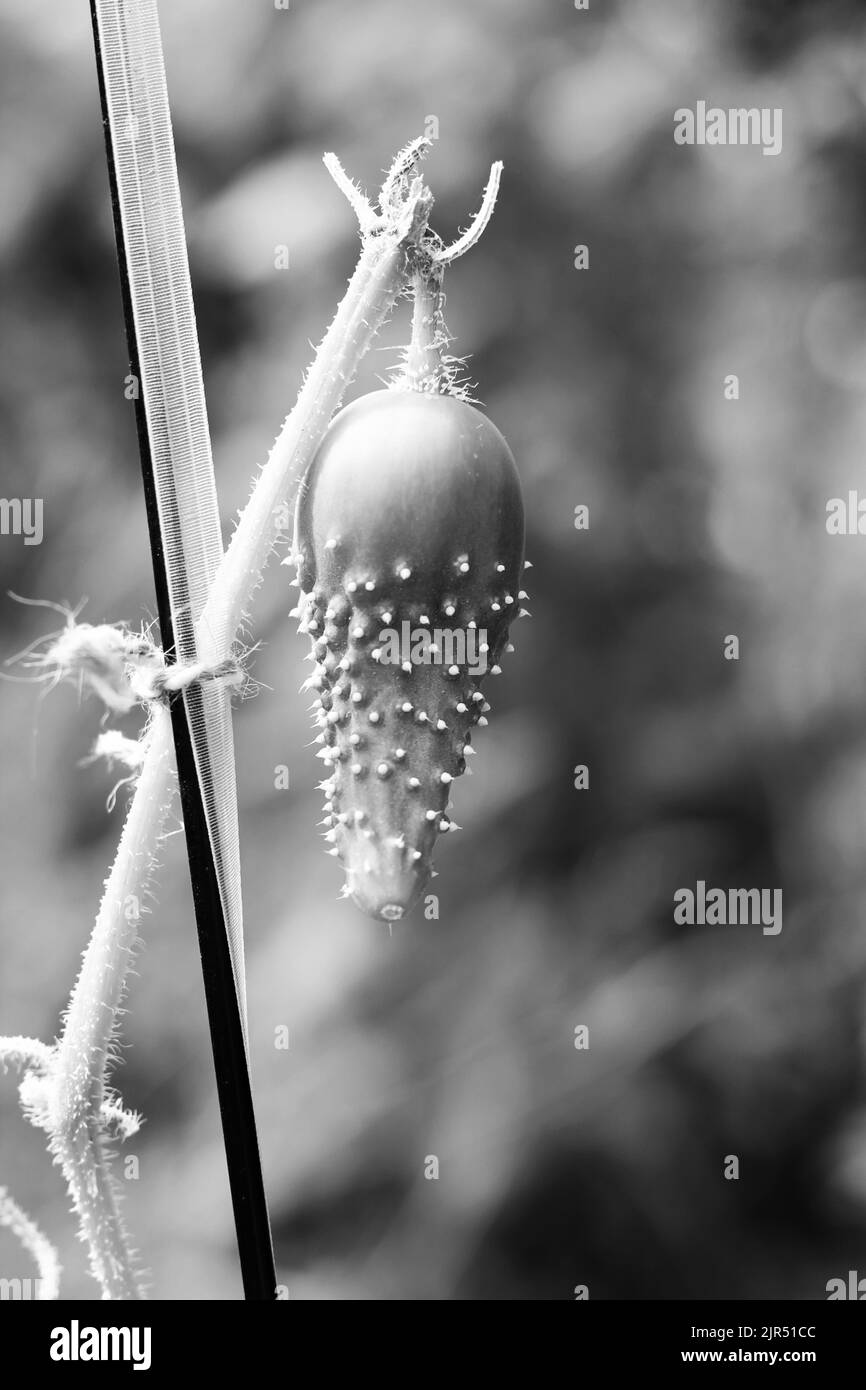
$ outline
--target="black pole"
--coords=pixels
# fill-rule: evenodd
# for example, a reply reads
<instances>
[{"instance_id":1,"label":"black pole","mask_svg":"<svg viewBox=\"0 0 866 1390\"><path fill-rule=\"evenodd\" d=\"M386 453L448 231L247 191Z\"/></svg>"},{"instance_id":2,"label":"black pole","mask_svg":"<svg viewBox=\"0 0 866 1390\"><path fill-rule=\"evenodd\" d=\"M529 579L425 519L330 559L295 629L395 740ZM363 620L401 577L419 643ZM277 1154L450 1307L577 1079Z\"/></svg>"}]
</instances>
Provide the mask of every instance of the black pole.
<instances>
[{"instance_id":1,"label":"black pole","mask_svg":"<svg viewBox=\"0 0 866 1390\"><path fill-rule=\"evenodd\" d=\"M170 712L200 954L244 1294L247 1300L271 1301L276 1298L276 1276L244 1038L218 881L195 763L192 739L183 697L177 694L171 701ZM140 388L135 400L135 414L162 645L166 662L176 660L175 641L148 426L146 393L141 387L140 362L104 74L96 0L90 0L98 80L130 369ZM199 688L190 686L186 696L192 705L201 699Z\"/></svg>"}]
</instances>

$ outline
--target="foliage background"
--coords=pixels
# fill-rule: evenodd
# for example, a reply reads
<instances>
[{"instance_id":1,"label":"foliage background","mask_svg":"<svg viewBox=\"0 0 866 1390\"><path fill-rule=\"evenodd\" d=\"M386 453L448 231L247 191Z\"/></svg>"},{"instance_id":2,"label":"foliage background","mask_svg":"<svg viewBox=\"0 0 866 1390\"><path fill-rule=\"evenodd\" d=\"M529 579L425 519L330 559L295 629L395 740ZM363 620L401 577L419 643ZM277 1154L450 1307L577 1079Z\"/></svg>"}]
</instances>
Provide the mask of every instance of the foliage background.
<instances>
[{"instance_id":1,"label":"foliage background","mask_svg":"<svg viewBox=\"0 0 866 1390\"><path fill-rule=\"evenodd\" d=\"M864 542L825 535L825 501L865 485L866 367L866 38L862 5L679 0L526 4L524 0L322 0L174 1L161 10L221 504L228 534L354 264L352 217L319 162L329 148L370 188L395 150L437 116L440 137L428 163L437 228L449 238L475 208L492 158L505 159L504 194L485 241L449 274L448 322L521 466L528 510L533 622L521 625L470 780L455 791L462 832L441 848L438 923L416 914L392 936L335 899L340 879L317 839L318 793L286 572L271 568L255 609L256 675L267 687L236 720L255 1082L281 1278L300 1299L569 1299L585 1283L592 1298L824 1298L827 1279L866 1268L864 1036L866 765ZM90 622L151 615L152 585L134 435L86 4L4 0L0 17L0 439L4 495L44 497L44 544L0 541L0 590L87 604ZM129 1000L121 1090L148 1122L129 1146L141 1162L124 1208L160 1298L237 1298L239 1288L184 856L179 835L166 841L160 886ZM0 1020L4 1031L54 1036L119 833L121 809L105 813L111 776L86 758L101 714L72 690L1 684ZM61 1246L65 1297L95 1297L57 1172L18 1111L13 1075L0 1079L0 1178ZM675 147L673 110L696 103L784 108L784 152ZM673 892L701 878L711 885L783 887L784 931L674 926ZM2 654L11 655L54 624L49 613L0 600ZM372 389L407 333L404 309L352 389ZM0 1232L0 1271L28 1275L16 1246ZM573 790L574 764L590 765L591 790ZM727 633L741 637L739 663L721 659ZM590 245L590 270L573 270L575 244ZM589 533L571 525L577 503L591 507ZM741 1180L723 1180L725 1155L740 1156ZM276 764L291 767L291 791L274 790ZM740 375L740 401L724 400L727 373ZM590 1026L590 1051L574 1050L576 1025ZM278 244L290 246L290 271L273 268ZM279 1024L290 1027L289 1053L272 1045ZM422 1176L430 1154L440 1158L439 1181Z\"/></svg>"}]
</instances>

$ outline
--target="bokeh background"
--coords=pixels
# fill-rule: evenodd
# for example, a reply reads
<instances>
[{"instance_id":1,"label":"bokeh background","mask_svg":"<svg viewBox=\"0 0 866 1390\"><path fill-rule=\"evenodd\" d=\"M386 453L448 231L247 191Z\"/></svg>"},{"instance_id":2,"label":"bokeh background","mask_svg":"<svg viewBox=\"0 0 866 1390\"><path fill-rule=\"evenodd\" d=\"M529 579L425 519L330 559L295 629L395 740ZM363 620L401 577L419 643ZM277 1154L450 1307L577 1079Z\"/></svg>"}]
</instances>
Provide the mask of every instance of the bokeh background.
<instances>
[{"instance_id":1,"label":"bokeh background","mask_svg":"<svg viewBox=\"0 0 866 1390\"><path fill-rule=\"evenodd\" d=\"M161 8L220 498L227 536L351 272L358 243L350 212L319 162L329 148L372 190L395 150L437 118L439 137L427 163L438 230L448 239L476 208L491 159L506 162L501 202L482 244L449 273L447 319L489 411L513 446L526 490L532 622L521 622L470 780L455 789L460 824L438 853L439 921L415 913L392 934L337 899L340 873L322 851L302 659L285 569L270 568L253 615L261 693L236 715L254 1074L280 1276L294 1299L570 1299L579 1284L595 1299L824 1298L827 1280L866 1268L866 930L866 539L826 535L826 500L866 485L866 16L862 4L751 0L593 0L590 11L520 0L290 0L174 0ZM86 605L89 622L152 617L153 592L131 408L87 4L3 0L0 22L0 441L3 496L45 498L44 544L0 539L0 590ZM141 1176L124 1184L126 1215L159 1298L230 1299L240 1294L182 838L169 839L129 1001L120 1089L147 1122L130 1144ZM105 811L113 775L87 758L102 712L72 689L0 683L0 1028L53 1038L120 831L122 808ZM96 1297L58 1173L18 1110L13 1073L0 1078L0 1178L60 1246L65 1297ZM672 112L697 102L783 108L783 151L675 146ZM672 894L700 878L720 887L782 887L784 928L675 926ZM60 623L54 614L0 599L4 658ZM404 307L365 362L351 395L375 387L408 333ZM2 1273L31 1273L8 1234L0 1232ZM740 636L740 661L722 659L727 634ZM590 790L574 790L574 765L590 766ZM274 767L290 766L291 790L274 790ZM590 530L573 529L576 505L590 506ZM576 244L589 245L589 270L574 270ZM727 374L740 376L740 400L724 399ZM290 247L289 271L274 269L277 245ZM739 1181L723 1178L730 1154L740 1157ZM590 1049L574 1049L577 1026L589 1026Z\"/></svg>"}]
</instances>

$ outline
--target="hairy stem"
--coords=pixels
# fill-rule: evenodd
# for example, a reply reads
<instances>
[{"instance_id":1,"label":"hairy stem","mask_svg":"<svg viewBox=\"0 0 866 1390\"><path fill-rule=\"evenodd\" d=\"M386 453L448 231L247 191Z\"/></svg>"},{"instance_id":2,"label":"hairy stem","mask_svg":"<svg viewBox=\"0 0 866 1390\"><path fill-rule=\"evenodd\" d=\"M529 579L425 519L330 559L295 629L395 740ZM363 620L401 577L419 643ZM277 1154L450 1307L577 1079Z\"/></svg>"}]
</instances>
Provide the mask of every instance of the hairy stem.
<instances>
[{"instance_id":1,"label":"hairy stem","mask_svg":"<svg viewBox=\"0 0 866 1390\"><path fill-rule=\"evenodd\" d=\"M429 271L419 268L414 271L412 279L413 309L411 341L406 353L405 363L399 385L416 391L437 394L447 390L448 378L443 358L443 350L447 346L448 338L444 320L444 295L442 290L443 270L433 266Z\"/></svg>"},{"instance_id":2,"label":"hairy stem","mask_svg":"<svg viewBox=\"0 0 866 1390\"><path fill-rule=\"evenodd\" d=\"M58 1299L61 1269L56 1251L44 1234L36 1224L11 1197L5 1188L0 1187L0 1225L10 1230L34 1261L38 1270L37 1295L38 1301L52 1301Z\"/></svg>"},{"instance_id":3,"label":"hairy stem","mask_svg":"<svg viewBox=\"0 0 866 1390\"><path fill-rule=\"evenodd\" d=\"M301 477L316 451L332 414L338 407L360 361L390 311L403 287L406 254L402 239L381 237L371 238L364 247L348 289L310 369L295 406L287 418L256 484L218 571L199 624L203 640L205 635L224 651L234 639L278 534L280 505L286 498L294 481Z\"/></svg>"},{"instance_id":4,"label":"hairy stem","mask_svg":"<svg viewBox=\"0 0 866 1390\"><path fill-rule=\"evenodd\" d=\"M0 1039L0 1064L5 1065L10 1063L19 1067L24 1066L39 1073L44 1073L53 1062L55 1054L53 1048L37 1039L21 1036L7 1036Z\"/></svg>"},{"instance_id":5,"label":"hairy stem","mask_svg":"<svg viewBox=\"0 0 866 1390\"><path fill-rule=\"evenodd\" d=\"M174 786L170 717L166 708L157 708L149 729L147 754L92 934L70 1002L51 1077L46 1116L51 1150L65 1174L80 1228L90 1252L91 1270L109 1300L142 1298L141 1285L118 1208L117 1194L105 1153L102 1111L106 1096L106 1072L140 923L142 899L153 871L157 844L171 803Z\"/></svg>"}]
</instances>

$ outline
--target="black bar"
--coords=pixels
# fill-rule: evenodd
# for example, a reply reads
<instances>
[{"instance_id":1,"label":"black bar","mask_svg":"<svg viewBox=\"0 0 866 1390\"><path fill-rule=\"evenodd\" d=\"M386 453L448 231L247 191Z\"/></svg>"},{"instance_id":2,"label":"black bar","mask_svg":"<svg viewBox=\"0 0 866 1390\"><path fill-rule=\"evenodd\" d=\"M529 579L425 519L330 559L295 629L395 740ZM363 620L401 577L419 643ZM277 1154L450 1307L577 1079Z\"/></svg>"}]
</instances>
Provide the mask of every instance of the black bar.
<instances>
[{"instance_id":1,"label":"black bar","mask_svg":"<svg viewBox=\"0 0 866 1390\"><path fill-rule=\"evenodd\" d=\"M195 763L192 740L183 696L171 700L171 718L181 801L223 1133L245 1299L270 1301L276 1299L276 1279L267 1204L263 1181L245 1045L218 882ZM144 390L140 389L135 400L136 423L162 645L166 662L174 662L176 654L169 591L159 517ZM130 369L141 386L140 364L120 207L103 67L96 0L90 0L98 80ZM193 685L186 694L191 703L201 699L200 691Z\"/></svg>"},{"instance_id":2,"label":"black bar","mask_svg":"<svg viewBox=\"0 0 866 1390\"><path fill-rule=\"evenodd\" d=\"M723 1367L718 1383L734 1384L724 1373L735 1364L756 1366L754 1379L763 1381L760 1368L801 1362L827 1385L851 1383L851 1370L862 1360L864 1311L858 1304L817 1301L660 1302L598 1301L572 1301L567 1315L545 1314L542 1345L548 1363L576 1361L597 1371L598 1382L617 1382L619 1372L635 1372L640 1384L656 1379L669 1384L669 1371L716 1363ZM164 1383L167 1376L197 1384L248 1379L257 1367L285 1364L288 1321L274 1309L267 1317L237 1303L148 1302L121 1316L102 1302L21 1302L7 1319L24 1373L38 1369L41 1383L65 1385L78 1373L90 1384L135 1374L133 1357L100 1364L80 1357L81 1342L103 1326L137 1329L139 1377L132 1385L148 1385L147 1371ZM484 1343L468 1356L469 1369L483 1368L485 1382L507 1377L523 1351L528 1364L538 1325L513 1312L508 1335L503 1336L497 1314L490 1324L476 1311L472 1328L480 1325ZM424 1347L425 1379L454 1376L453 1339L443 1334ZM357 1339L348 1336L329 1350L329 1364L347 1376L357 1372ZM473 1301L533 1302L532 1297L511 1300L491 1289L488 1300L478 1294ZM362 1276L354 1290L357 1301L369 1301L370 1287ZM412 1301L412 1269L404 1269L405 1301ZM64 1352L78 1360L56 1359Z\"/></svg>"}]
</instances>

